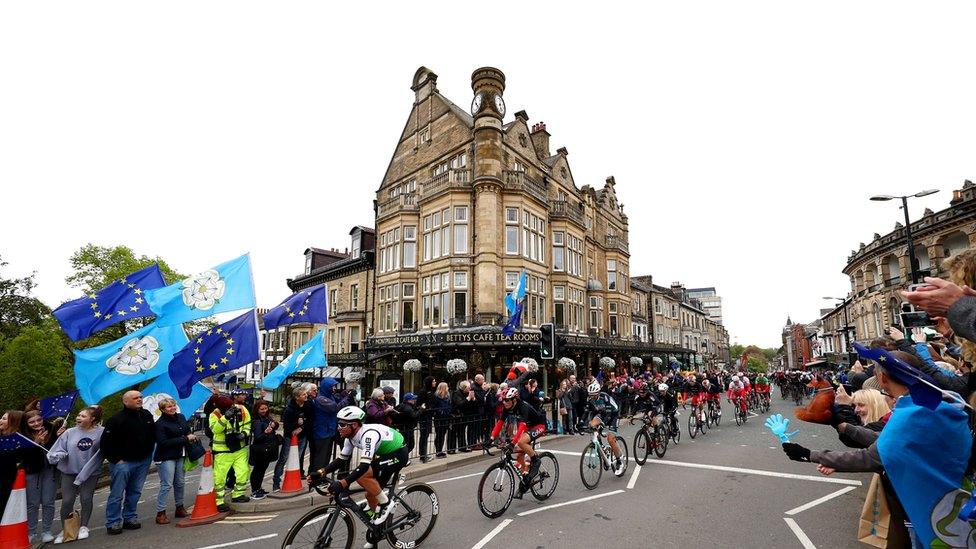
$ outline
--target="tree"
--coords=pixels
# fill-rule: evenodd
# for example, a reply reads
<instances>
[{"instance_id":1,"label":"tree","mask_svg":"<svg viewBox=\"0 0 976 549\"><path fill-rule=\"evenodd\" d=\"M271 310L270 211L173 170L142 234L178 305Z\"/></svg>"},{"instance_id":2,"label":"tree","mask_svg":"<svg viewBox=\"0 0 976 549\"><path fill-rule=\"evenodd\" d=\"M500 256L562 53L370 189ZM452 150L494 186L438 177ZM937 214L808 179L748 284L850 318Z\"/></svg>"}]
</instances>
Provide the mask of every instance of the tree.
<instances>
[{"instance_id":1,"label":"tree","mask_svg":"<svg viewBox=\"0 0 976 549\"><path fill-rule=\"evenodd\" d=\"M34 278L36 272L26 277L7 279L0 276L0 337L8 339L14 339L21 330L28 326L41 324L50 314L51 310L39 300L30 295L36 285ZM7 266L9 264L0 258L0 268Z\"/></svg>"},{"instance_id":2,"label":"tree","mask_svg":"<svg viewBox=\"0 0 976 549\"><path fill-rule=\"evenodd\" d=\"M745 348L742 344L735 343L730 347L729 352L730 358L734 360L738 359L744 353Z\"/></svg>"},{"instance_id":3,"label":"tree","mask_svg":"<svg viewBox=\"0 0 976 549\"><path fill-rule=\"evenodd\" d=\"M751 372L766 372L769 366L768 362L763 355L751 355L747 358L746 369Z\"/></svg>"},{"instance_id":4,"label":"tree","mask_svg":"<svg viewBox=\"0 0 976 549\"><path fill-rule=\"evenodd\" d=\"M4 409L21 409L28 401L38 397L51 396L62 393L73 388L73 375L71 369L68 350L63 342L63 335L53 319L49 319L39 325L24 327L17 336L9 340L4 340L0 348L0 405Z\"/></svg>"}]
</instances>

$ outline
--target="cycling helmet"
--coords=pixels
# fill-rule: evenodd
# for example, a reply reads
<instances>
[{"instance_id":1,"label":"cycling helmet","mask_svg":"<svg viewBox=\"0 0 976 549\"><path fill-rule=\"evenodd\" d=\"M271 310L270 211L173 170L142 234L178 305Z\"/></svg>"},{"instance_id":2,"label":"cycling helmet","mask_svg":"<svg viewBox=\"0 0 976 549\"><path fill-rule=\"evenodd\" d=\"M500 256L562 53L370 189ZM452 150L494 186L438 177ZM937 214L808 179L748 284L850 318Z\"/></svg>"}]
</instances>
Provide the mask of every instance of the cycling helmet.
<instances>
[{"instance_id":1,"label":"cycling helmet","mask_svg":"<svg viewBox=\"0 0 976 549\"><path fill-rule=\"evenodd\" d=\"M738 382L739 380L739 376L735 375L733 375L731 379L734 382Z\"/></svg>"},{"instance_id":2,"label":"cycling helmet","mask_svg":"<svg viewBox=\"0 0 976 549\"><path fill-rule=\"evenodd\" d=\"M502 398L506 400L509 399L519 399L519 390L516 388L508 388L505 392Z\"/></svg>"},{"instance_id":3,"label":"cycling helmet","mask_svg":"<svg viewBox=\"0 0 976 549\"><path fill-rule=\"evenodd\" d=\"M365 412L360 408L356 406L346 406L339 411L337 415L337 420L350 421L357 421L361 423L365 417Z\"/></svg>"},{"instance_id":4,"label":"cycling helmet","mask_svg":"<svg viewBox=\"0 0 976 549\"><path fill-rule=\"evenodd\" d=\"M669 385L662 383L658 385L657 388L660 392L665 392L668 390L668 386Z\"/></svg>"},{"instance_id":5,"label":"cycling helmet","mask_svg":"<svg viewBox=\"0 0 976 549\"><path fill-rule=\"evenodd\" d=\"M593 395L601 393L601 386L599 381L594 380L588 387L588 394Z\"/></svg>"}]
</instances>

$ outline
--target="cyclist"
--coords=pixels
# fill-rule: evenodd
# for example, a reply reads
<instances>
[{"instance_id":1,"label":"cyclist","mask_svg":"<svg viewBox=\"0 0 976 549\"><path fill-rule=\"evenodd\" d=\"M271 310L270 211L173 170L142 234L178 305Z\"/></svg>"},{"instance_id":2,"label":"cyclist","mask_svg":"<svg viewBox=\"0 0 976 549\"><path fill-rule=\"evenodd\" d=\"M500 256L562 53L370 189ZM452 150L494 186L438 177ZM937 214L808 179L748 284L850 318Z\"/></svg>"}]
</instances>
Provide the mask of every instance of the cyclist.
<instances>
[{"instance_id":1,"label":"cyclist","mask_svg":"<svg viewBox=\"0 0 976 549\"><path fill-rule=\"evenodd\" d=\"M360 450L360 461L358 466L351 470L344 479L332 481L327 489L334 494L339 494L348 489L352 482L356 482L365 490L367 502L374 513L373 524L380 525L389 517L393 507L384 489L389 481L405 466L408 460L408 450L404 443L403 435L395 429L382 424L364 424L365 413L361 408L354 406L346 406L337 413L337 433L345 440L339 456L326 467L313 472L309 476L309 482L313 485L318 484L329 474L347 466L355 448Z\"/></svg>"},{"instance_id":2,"label":"cyclist","mask_svg":"<svg viewBox=\"0 0 976 549\"><path fill-rule=\"evenodd\" d=\"M769 380L766 376L766 374L761 372L756 376L754 384L756 393L762 398L768 398L771 392L771 388Z\"/></svg>"},{"instance_id":3,"label":"cyclist","mask_svg":"<svg viewBox=\"0 0 976 549\"><path fill-rule=\"evenodd\" d=\"M742 413L746 413L745 387L743 382L738 375L734 375L729 385L728 392L728 401L737 405Z\"/></svg>"},{"instance_id":4,"label":"cyclist","mask_svg":"<svg viewBox=\"0 0 976 549\"><path fill-rule=\"evenodd\" d=\"M619 412L619 408L615 401L607 394L603 392L599 381L595 380L587 387L588 398L585 404L585 412L590 419L588 424L594 429L603 424L612 426L616 416ZM622 454L611 426L607 433L607 438L614 456L614 473L619 475L623 473L625 464L620 458Z\"/></svg>"},{"instance_id":5,"label":"cyclist","mask_svg":"<svg viewBox=\"0 0 976 549\"><path fill-rule=\"evenodd\" d=\"M654 392L650 391L648 385L645 384L640 387L633 403L632 410L635 417L640 411L652 417L658 413L659 407L662 403L660 399L660 395Z\"/></svg>"},{"instance_id":6,"label":"cyclist","mask_svg":"<svg viewBox=\"0 0 976 549\"><path fill-rule=\"evenodd\" d=\"M511 444L517 446L516 461L520 470L524 470L524 456L529 455L530 463L519 492L519 497L528 490L539 470L540 460L532 446L533 442L545 433L546 428L544 415L534 407L519 399L519 389L513 387L508 389L503 396L502 403L502 410L491 433L491 439L497 444L503 428L507 423L511 423L515 426L514 433L511 439Z\"/></svg>"}]
</instances>

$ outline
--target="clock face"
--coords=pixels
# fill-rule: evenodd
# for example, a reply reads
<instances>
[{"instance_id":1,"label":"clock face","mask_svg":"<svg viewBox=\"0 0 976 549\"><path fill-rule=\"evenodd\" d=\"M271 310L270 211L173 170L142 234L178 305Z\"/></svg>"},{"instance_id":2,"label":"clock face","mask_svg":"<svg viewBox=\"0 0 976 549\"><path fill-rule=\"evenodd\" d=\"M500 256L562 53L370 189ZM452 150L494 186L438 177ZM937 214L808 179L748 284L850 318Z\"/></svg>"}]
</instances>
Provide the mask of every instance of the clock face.
<instances>
[{"instance_id":1,"label":"clock face","mask_svg":"<svg viewBox=\"0 0 976 549\"><path fill-rule=\"evenodd\" d=\"M500 95L494 95L494 103L495 109L500 115L504 116L505 112L505 103Z\"/></svg>"},{"instance_id":2,"label":"clock face","mask_svg":"<svg viewBox=\"0 0 976 549\"><path fill-rule=\"evenodd\" d=\"M481 109L484 97L483 98L484 93L477 93L474 98L471 105L471 111L472 115L476 115Z\"/></svg>"}]
</instances>

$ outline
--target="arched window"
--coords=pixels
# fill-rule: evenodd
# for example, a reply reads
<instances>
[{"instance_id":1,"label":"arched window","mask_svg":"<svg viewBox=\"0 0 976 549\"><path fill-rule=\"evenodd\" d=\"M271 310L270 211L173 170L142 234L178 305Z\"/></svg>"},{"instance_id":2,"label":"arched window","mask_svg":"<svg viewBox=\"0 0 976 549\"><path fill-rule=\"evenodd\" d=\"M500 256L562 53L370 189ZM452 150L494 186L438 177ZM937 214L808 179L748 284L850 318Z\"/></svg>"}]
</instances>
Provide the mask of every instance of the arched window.
<instances>
[{"instance_id":1,"label":"arched window","mask_svg":"<svg viewBox=\"0 0 976 549\"><path fill-rule=\"evenodd\" d=\"M874 335L876 337L880 337L882 333L882 319L879 305L875 303L872 308L873 317L875 330Z\"/></svg>"},{"instance_id":2,"label":"arched window","mask_svg":"<svg viewBox=\"0 0 976 549\"><path fill-rule=\"evenodd\" d=\"M868 340L868 327L867 314L865 309L862 305L860 312L861 328L861 339Z\"/></svg>"},{"instance_id":3,"label":"arched window","mask_svg":"<svg viewBox=\"0 0 976 549\"><path fill-rule=\"evenodd\" d=\"M899 303L897 299L891 298L889 302L889 316L890 320L889 325L893 325L900 324L899 313Z\"/></svg>"},{"instance_id":4,"label":"arched window","mask_svg":"<svg viewBox=\"0 0 976 549\"><path fill-rule=\"evenodd\" d=\"M954 231L946 236L943 240L944 256L947 258L969 248L969 239L967 235L960 231Z\"/></svg>"}]
</instances>

